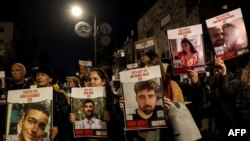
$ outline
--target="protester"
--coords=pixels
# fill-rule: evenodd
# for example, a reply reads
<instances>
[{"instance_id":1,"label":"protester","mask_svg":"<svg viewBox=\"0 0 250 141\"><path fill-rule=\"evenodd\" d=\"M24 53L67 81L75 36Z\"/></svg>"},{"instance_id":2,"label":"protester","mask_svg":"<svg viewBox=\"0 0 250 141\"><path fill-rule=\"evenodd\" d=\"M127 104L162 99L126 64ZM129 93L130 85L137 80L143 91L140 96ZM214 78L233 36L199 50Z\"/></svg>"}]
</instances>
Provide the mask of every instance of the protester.
<instances>
[{"instance_id":1,"label":"protester","mask_svg":"<svg viewBox=\"0 0 250 141\"><path fill-rule=\"evenodd\" d=\"M184 103L184 99L182 91L178 84L173 80L171 78L171 74L170 72L172 68L167 65L163 63L162 62L160 57L155 52L151 51L149 51L142 55L141 59L140 60L140 67L146 67L159 65L160 66L161 74L163 82L164 87L163 87L166 92L166 96L170 98L172 102L173 101L178 101L182 103Z\"/></svg>"},{"instance_id":2,"label":"protester","mask_svg":"<svg viewBox=\"0 0 250 141\"><path fill-rule=\"evenodd\" d=\"M80 85L81 87L85 87L87 85L85 84L87 80L86 81L87 77L87 66L81 65L79 65L79 75Z\"/></svg>"},{"instance_id":3,"label":"protester","mask_svg":"<svg viewBox=\"0 0 250 141\"><path fill-rule=\"evenodd\" d=\"M241 77L234 77L236 78L230 80L230 76L229 71L226 66L224 62L221 58L217 57L215 61L215 66L221 70L221 74L220 85L219 87L221 92L219 96L220 99L222 103L223 109L224 110L220 112L225 112L225 114L224 119L220 121L224 123L220 131L222 136L225 137L228 135L228 131L235 128L240 129L249 129L250 125L250 101L249 97L250 93L250 61L247 62L245 66L242 70L242 74Z\"/></svg>"},{"instance_id":4,"label":"protester","mask_svg":"<svg viewBox=\"0 0 250 141\"><path fill-rule=\"evenodd\" d=\"M11 74L12 78L11 80L7 79L6 82L6 89L9 90L23 89L30 88L30 84L25 80L26 70L25 66L23 64L19 63L14 63L11 67Z\"/></svg>"},{"instance_id":5,"label":"protester","mask_svg":"<svg viewBox=\"0 0 250 141\"><path fill-rule=\"evenodd\" d=\"M125 139L123 132L122 125L123 121L121 121L121 116L118 110L119 108L118 100L117 96L112 93L111 87L108 75L106 73L104 70L98 68L94 68L90 70L89 77L89 85L92 87L100 87L102 86L106 88L107 109L104 113L104 121L108 122L107 123L108 134L108 138L113 141L124 141ZM75 120L75 114L71 113L70 116L70 122L74 122ZM95 139L98 140L102 140L100 139ZM108 140L106 139L101 139L104 140Z\"/></svg>"},{"instance_id":6,"label":"protester","mask_svg":"<svg viewBox=\"0 0 250 141\"><path fill-rule=\"evenodd\" d=\"M69 77L67 77L66 80L67 81L66 86L66 91L68 94L70 96L72 88L79 87L80 87L80 82L78 78L73 76Z\"/></svg>"},{"instance_id":7,"label":"protester","mask_svg":"<svg viewBox=\"0 0 250 141\"><path fill-rule=\"evenodd\" d=\"M11 90L23 89L27 89L30 88L30 83L27 82L25 78L27 71L26 73L26 69L24 65L20 63L14 63L11 67L11 79L6 79L5 82L6 91ZM1 105L1 109L0 114L3 115L4 118L1 118L0 127L0 134L2 135L4 134L2 130L5 128L6 118L6 105ZM16 106L17 105L13 105L13 110ZM17 117L19 116L17 115L16 115ZM17 120L16 122L18 122Z\"/></svg>"},{"instance_id":8,"label":"protester","mask_svg":"<svg viewBox=\"0 0 250 141\"><path fill-rule=\"evenodd\" d=\"M70 126L68 120L67 121L69 112L70 109L68 101L68 97L66 94L54 89L53 90L53 125L51 133L51 138L55 140L64 141L70 140L70 133L72 132L65 132L68 128ZM38 88L43 87L51 87L52 85L53 79L55 78L55 74L52 68L48 65L41 65L35 73L36 75L37 86Z\"/></svg>"},{"instance_id":9,"label":"protester","mask_svg":"<svg viewBox=\"0 0 250 141\"><path fill-rule=\"evenodd\" d=\"M191 84L190 83L188 78L184 78L183 81L183 83L187 84Z\"/></svg>"},{"instance_id":10,"label":"protester","mask_svg":"<svg viewBox=\"0 0 250 141\"><path fill-rule=\"evenodd\" d=\"M191 82L191 84L189 88L186 88L187 92L188 90L187 97L189 98L186 100L192 102L186 105L193 117L196 124L201 131L202 127L202 120L204 116L205 107L204 102L206 94L205 83L204 83L202 78L198 74L198 73L192 70L188 70L188 76Z\"/></svg>"},{"instance_id":11,"label":"protester","mask_svg":"<svg viewBox=\"0 0 250 141\"><path fill-rule=\"evenodd\" d=\"M140 68L154 66L158 65L160 66L161 76L164 82L166 81L167 73L166 75L168 65L163 63L162 62L160 57L153 51L148 51L150 52L147 52L143 54L142 55L139 61L139 64Z\"/></svg>"},{"instance_id":12,"label":"protester","mask_svg":"<svg viewBox=\"0 0 250 141\"><path fill-rule=\"evenodd\" d=\"M166 109L170 109L170 103L177 101L183 103L184 103L184 98L181 89L177 83L175 81L171 80L171 76L168 72L167 65L162 63L162 62L159 56L153 51L148 51L141 56L139 64L140 64L140 67L147 67L159 65L160 66L161 74L163 82L163 86L164 90L166 93L164 97L165 101L162 101L166 103L164 105ZM138 130L126 131L126 138L129 140L138 140L142 141L153 140L158 141L169 140L173 139L173 137L172 132L170 128L165 128L167 129L162 128L164 129L153 129L147 130L149 129L142 130ZM124 103L124 98L122 97L119 99L120 107L123 111Z\"/></svg>"}]
</instances>

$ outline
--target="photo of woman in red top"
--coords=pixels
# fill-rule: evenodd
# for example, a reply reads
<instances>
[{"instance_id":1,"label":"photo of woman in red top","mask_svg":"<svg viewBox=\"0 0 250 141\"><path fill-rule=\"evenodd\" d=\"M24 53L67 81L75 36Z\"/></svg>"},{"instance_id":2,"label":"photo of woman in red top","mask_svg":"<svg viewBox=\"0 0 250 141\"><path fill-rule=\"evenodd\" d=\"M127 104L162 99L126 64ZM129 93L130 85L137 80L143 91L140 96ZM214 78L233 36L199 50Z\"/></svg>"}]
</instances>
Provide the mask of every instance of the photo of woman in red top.
<instances>
[{"instance_id":1,"label":"photo of woman in red top","mask_svg":"<svg viewBox=\"0 0 250 141\"><path fill-rule=\"evenodd\" d=\"M181 44L183 55L181 58L181 65L184 67L188 67L195 66L199 64L199 55L198 51L197 51L192 43L187 38L183 38L181 42Z\"/></svg>"}]
</instances>

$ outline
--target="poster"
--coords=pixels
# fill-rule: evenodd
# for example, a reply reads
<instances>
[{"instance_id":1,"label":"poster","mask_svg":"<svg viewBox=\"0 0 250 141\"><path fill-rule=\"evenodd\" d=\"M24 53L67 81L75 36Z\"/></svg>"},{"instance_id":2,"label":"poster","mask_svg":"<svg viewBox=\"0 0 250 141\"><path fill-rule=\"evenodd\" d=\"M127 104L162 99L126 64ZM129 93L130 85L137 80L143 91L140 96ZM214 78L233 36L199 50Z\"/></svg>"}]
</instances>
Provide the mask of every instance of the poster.
<instances>
[{"instance_id":1,"label":"poster","mask_svg":"<svg viewBox=\"0 0 250 141\"><path fill-rule=\"evenodd\" d=\"M206 22L211 42L215 52L216 56L216 57L220 57L224 60L231 59L242 55L249 52L248 47L247 49L248 43L247 35L243 18L242 13L240 8L234 10L217 16L206 20Z\"/></svg>"},{"instance_id":2,"label":"poster","mask_svg":"<svg viewBox=\"0 0 250 141\"><path fill-rule=\"evenodd\" d=\"M130 63L132 64L127 64L127 69L133 69L138 68L138 63Z\"/></svg>"},{"instance_id":3,"label":"poster","mask_svg":"<svg viewBox=\"0 0 250 141\"><path fill-rule=\"evenodd\" d=\"M72 111L75 115L74 129L74 136L75 138L80 137L107 137L107 125L104 119L103 115L106 108L106 92L104 87L85 87L83 88L72 88Z\"/></svg>"},{"instance_id":4,"label":"poster","mask_svg":"<svg viewBox=\"0 0 250 141\"><path fill-rule=\"evenodd\" d=\"M85 66L92 67L92 61L84 60L79 60L79 65Z\"/></svg>"},{"instance_id":5,"label":"poster","mask_svg":"<svg viewBox=\"0 0 250 141\"><path fill-rule=\"evenodd\" d=\"M153 66L151 67L135 69L127 71L120 72L120 79L122 86L123 93L124 99L124 108L125 130L151 129L159 128L163 128L167 126L163 104L163 93L164 95L160 70L160 66Z\"/></svg>"},{"instance_id":6,"label":"poster","mask_svg":"<svg viewBox=\"0 0 250 141\"><path fill-rule=\"evenodd\" d=\"M157 53L158 55L158 51L157 50L155 37L149 37L151 38L146 38L135 42L134 45L135 43L135 49L136 57L135 62L138 62L143 54L149 51L153 51Z\"/></svg>"},{"instance_id":7,"label":"poster","mask_svg":"<svg viewBox=\"0 0 250 141\"><path fill-rule=\"evenodd\" d=\"M167 31L171 53L173 72L175 75L188 74L187 70L191 69L197 72L205 72L205 61L203 37L202 27L201 23L197 25L190 26L169 30Z\"/></svg>"},{"instance_id":8,"label":"poster","mask_svg":"<svg viewBox=\"0 0 250 141\"><path fill-rule=\"evenodd\" d=\"M50 141L50 133L52 125L52 98L53 94L52 87L47 87L45 88L24 89L20 90L12 90L8 91L7 106L7 112L6 135L6 141L17 141L21 139L24 140L33 140Z\"/></svg>"}]
</instances>

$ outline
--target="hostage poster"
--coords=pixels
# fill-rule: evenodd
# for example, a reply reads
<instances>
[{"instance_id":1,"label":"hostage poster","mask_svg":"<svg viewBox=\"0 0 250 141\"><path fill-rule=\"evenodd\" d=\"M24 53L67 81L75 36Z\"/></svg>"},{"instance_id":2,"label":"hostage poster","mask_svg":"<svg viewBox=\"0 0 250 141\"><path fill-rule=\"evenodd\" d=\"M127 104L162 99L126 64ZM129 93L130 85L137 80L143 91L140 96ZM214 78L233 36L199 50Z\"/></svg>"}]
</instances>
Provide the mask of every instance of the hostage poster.
<instances>
[{"instance_id":1,"label":"hostage poster","mask_svg":"<svg viewBox=\"0 0 250 141\"><path fill-rule=\"evenodd\" d=\"M27 140L31 140L50 141L50 133L52 125L52 87L48 87L46 88L35 88L31 89L13 90L8 91L7 106L7 112L6 135L6 140L9 141Z\"/></svg>"},{"instance_id":2,"label":"hostage poster","mask_svg":"<svg viewBox=\"0 0 250 141\"><path fill-rule=\"evenodd\" d=\"M190 26L169 30L167 31L171 53L173 71L175 75L188 74L187 70L191 70L191 69L197 72L205 72L205 61L203 37L202 33L203 35L201 23L197 25Z\"/></svg>"},{"instance_id":3,"label":"hostage poster","mask_svg":"<svg viewBox=\"0 0 250 141\"><path fill-rule=\"evenodd\" d=\"M107 137L107 126L103 116L104 116L104 112L106 108L106 92L104 87L86 87L82 88L72 88L72 111L75 115L74 130L73 128L75 138L80 137Z\"/></svg>"},{"instance_id":4,"label":"hostage poster","mask_svg":"<svg viewBox=\"0 0 250 141\"><path fill-rule=\"evenodd\" d=\"M165 114L163 106L163 95L164 95L161 76L160 67L158 66L153 66L151 67L135 69L127 71L120 72L120 80L122 84L123 93L124 99L124 106L125 130L151 129L158 128L162 128L167 126L166 121Z\"/></svg>"},{"instance_id":5,"label":"hostage poster","mask_svg":"<svg viewBox=\"0 0 250 141\"><path fill-rule=\"evenodd\" d=\"M216 57L220 57L224 60L231 59L242 55L249 52L248 47L247 49L248 43L247 35L243 18L242 13L240 8L234 10L217 16L206 20L207 27L209 32L211 42L215 52L216 56Z\"/></svg>"}]
</instances>

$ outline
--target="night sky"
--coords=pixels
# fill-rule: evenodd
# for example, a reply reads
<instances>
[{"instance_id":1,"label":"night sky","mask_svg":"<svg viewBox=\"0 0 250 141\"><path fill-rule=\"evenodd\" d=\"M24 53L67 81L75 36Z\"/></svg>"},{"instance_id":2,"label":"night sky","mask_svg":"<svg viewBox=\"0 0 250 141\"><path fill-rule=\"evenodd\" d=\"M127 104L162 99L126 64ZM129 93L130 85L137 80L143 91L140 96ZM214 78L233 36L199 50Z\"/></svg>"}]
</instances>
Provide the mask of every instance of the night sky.
<instances>
[{"instance_id":1,"label":"night sky","mask_svg":"<svg viewBox=\"0 0 250 141\"><path fill-rule=\"evenodd\" d=\"M85 8L87 13L92 13L83 20L91 24L93 23L93 17L90 16L93 12L97 18L97 25L107 21L112 27L112 32L109 36L111 37L112 50L122 47L124 42L129 35L130 37L131 30L135 30L135 36L137 36L137 22L142 15L153 6L153 4L158 0L153 0L147 1L142 4L138 2L138 4L134 3L136 1L130 0L59 0L27 0L23 1L15 0L0 0L0 21L10 21L14 22L16 28L21 31L28 31L32 33L32 35L36 37L40 45L49 51L49 56L52 57L52 63L54 67L64 69L68 72L71 73L75 71L74 66L77 66L79 60L93 59L94 54L93 43L93 38L89 37L84 39L77 35L74 30L75 25L79 20L72 17L70 13L70 8L73 3L78 2Z\"/></svg>"}]
</instances>

